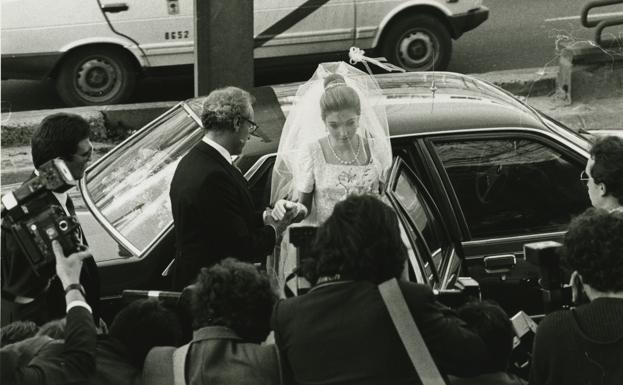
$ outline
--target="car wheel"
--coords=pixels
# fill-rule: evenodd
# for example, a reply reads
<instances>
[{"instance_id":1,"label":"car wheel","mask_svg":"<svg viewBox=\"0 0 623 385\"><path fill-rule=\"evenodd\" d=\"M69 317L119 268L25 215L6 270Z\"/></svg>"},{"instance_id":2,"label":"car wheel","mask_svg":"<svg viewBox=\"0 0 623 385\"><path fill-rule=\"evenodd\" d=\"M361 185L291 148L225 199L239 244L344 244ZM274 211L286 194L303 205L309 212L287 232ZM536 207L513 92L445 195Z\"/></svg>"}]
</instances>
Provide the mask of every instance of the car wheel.
<instances>
[{"instance_id":1,"label":"car wheel","mask_svg":"<svg viewBox=\"0 0 623 385\"><path fill-rule=\"evenodd\" d=\"M438 18L428 15L413 15L397 20L388 30L382 44L382 54L391 62L409 71L445 70L449 64L452 48L452 43L450 35L444 24Z\"/></svg>"},{"instance_id":2,"label":"car wheel","mask_svg":"<svg viewBox=\"0 0 623 385\"><path fill-rule=\"evenodd\" d=\"M107 47L90 47L70 53L62 63L56 81L56 89L63 102L69 106L92 105L101 105L121 103L127 101L133 92L136 84L136 68L129 54L119 49Z\"/></svg>"}]
</instances>

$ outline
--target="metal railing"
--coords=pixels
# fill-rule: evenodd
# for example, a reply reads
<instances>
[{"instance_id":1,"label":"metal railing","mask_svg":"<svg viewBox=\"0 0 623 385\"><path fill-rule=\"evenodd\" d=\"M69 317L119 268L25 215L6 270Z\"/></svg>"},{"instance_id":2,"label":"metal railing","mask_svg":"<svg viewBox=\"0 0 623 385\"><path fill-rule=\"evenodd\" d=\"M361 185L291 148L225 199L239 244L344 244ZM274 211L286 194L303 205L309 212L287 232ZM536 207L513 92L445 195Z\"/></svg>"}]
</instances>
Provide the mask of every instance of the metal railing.
<instances>
[{"instance_id":1,"label":"metal railing","mask_svg":"<svg viewBox=\"0 0 623 385\"><path fill-rule=\"evenodd\" d=\"M588 14L592 9L616 4L623 4L623 0L598 0L587 3L583 8L581 14L581 20L583 27L590 28L596 27L595 32L595 43L600 46L602 46L602 33L605 28L617 25L623 25L623 16L619 16L600 18L591 18L590 22L588 19Z\"/></svg>"}]
</instances>

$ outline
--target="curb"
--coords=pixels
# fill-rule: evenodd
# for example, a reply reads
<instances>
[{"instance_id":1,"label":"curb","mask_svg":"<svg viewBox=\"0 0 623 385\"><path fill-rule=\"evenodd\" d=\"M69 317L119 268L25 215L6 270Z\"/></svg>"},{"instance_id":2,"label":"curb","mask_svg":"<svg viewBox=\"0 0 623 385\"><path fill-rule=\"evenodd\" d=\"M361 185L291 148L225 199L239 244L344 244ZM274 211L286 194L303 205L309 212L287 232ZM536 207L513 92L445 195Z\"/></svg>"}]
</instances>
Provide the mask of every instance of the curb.
<instances>
[{"instance_id":1,"label":"curb","mask_svg":"<svg viewBox=\"0 0 623 385\"><path fill-rule=\"evenodd\" d=\"M525 69L498 71L480 74L471 74L470 76L493 84L515 95L529 97L551 95L556 91L556 81L559 71L559 66L551 66L549 67L529 68Z\"/></svg>"},{"instance_id":2,"label":"curb","mask_svg":"<svg viewBox=\"0 0 623 385\"><path fill-rule=\"evenodd\" d=\"M5 147L12 147L29 145L32 134L43 118L52 114L62 112L73 113L81 116L89 122L92 132L92 140L105 142L116 141L124 138L128 132L142 127L178 103L177 101L159 102L104 106L94 106L54 109L1 113L1 135L0 146Z\"/></svg>"}]
</instances>

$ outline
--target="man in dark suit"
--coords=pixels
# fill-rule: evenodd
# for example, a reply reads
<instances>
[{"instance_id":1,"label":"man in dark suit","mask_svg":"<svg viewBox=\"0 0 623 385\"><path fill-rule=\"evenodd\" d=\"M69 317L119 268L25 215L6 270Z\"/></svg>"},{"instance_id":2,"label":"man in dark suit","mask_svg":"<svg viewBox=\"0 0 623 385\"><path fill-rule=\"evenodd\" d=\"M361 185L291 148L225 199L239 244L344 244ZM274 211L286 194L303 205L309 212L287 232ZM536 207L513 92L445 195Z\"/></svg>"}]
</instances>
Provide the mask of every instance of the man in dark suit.
<instances>
[{"instance_id":1,"label":"man in dark suit","mask_svg":"<svg viewBox=\"0 0 623 385\"><path fill-rule=\"evenodd\" d=\"M258 128L254 121L253 99L249 93L239 88L229 87L212 91L203 104L202 122L205 130L205 136L180 162L171 183L170 196L175 229L177 253L174 270L173 287L178 290L194 281L201 267L208 267L227 257L235 257L246 262L264 262L266 256L272 252L277 239L292 219L288 218L276 223L272 217L256 210L244 176L232 163L232 156L240 154L249 137Z\"/></svg>"},{"instance_id":2,"label":"man in dark suit","mask_svg":"<svg viewBox=\"0 0 623 385\"><path fill-rule=\"evenodd\" d=\"M2 313L2 325L18 320L31 320L40 325L47 321L64 316L63 306L64 298L62 285L54 274L54 266L50 266L44 274L37 275L32 269L23 251L14 238L7 224L3 220L1 233ZM32 157L35 171L31 177L38 175L37 169L47 161L57 158L63 159L76 180L82 178L93 149L90 140L90 128L88 122L78 115L63 113L47 116L33 134L31 142ZM98 317L99 285L99 277L95 260L91 257L84 260L80 281L87 290L87 301L94 310L94 314ZM68 215L75 215L74 204L66 193L54 193L35 202L43 206L60 205ZM78 229L78 235L86 246L82 230Z\"/></svg>"}]
</instances>

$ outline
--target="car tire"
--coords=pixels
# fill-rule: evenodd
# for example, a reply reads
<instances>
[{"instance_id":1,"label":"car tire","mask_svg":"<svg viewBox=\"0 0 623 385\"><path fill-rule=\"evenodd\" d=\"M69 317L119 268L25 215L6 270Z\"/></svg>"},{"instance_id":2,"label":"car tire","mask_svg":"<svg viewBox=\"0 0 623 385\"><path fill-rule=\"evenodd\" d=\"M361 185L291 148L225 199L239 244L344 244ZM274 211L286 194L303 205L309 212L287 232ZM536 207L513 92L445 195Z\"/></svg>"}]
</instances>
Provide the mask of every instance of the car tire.
<instances>
[{"instance_id":1,"label":"car tire","mask_svg":"<svg viewBox=\"0 0 623 385\"><path fill-rule=\"evenodd\" d=\"M56 80L56 89L63 102L69 106L118 104L127 101L134 91L137 76L135 63L128 53L118 48L106 47L88 47L70 53L62 62Z\"/></svg>"},{"instance_id":2,"label":"car tire","mask_svg":"<svg viewBox=\"0 0 623 385\"><path fill-rule=\"evenodd\" d=\"M419 14L401 18L390 26L382 42L381 52L390 62L403 68L408 71L444 70L448 67L452 50L452 42L449 32L442 21L432 15Z\"/></svg>"}]
</instances>

